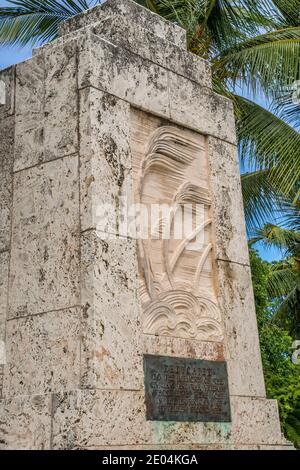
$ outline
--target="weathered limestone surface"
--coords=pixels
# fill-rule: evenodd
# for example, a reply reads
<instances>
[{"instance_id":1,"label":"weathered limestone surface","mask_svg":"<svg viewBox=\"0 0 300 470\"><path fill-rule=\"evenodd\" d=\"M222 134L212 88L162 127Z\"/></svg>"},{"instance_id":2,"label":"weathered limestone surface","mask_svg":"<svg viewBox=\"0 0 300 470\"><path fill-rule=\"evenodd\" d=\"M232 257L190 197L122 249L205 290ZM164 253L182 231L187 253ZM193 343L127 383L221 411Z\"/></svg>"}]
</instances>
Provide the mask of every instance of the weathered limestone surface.
<instances>
[{"instance_id":1,"label":"weathered limestone surface","mask_svg":"<svg viewBox=\"0 0 300 470\"><path fill-rule=\"evenodd\" d=\"M9 116L0 121L0 139L1 143L0 150L0 252L4 251L9 249L10 237L11 214L12 192L12 184L13 154L14 132L14 116ZM0 80L2 75L0 73Z\"/></svg>"},{"instance_id":2,"label":"weathered limestone surface","mask_svg":"<svg viewBox=\"0 0 300 470\"><path fill-rule=\"evenodd\" d=\"M214 213L214 225L216 241L216 258L220 260L230 261L241 264L249 265L249 258L246 234L244 213L239 168L236 147L228 143L209 136L208 143L208 156L210 167L210 182L211 186L212 202Z\"/></svg>"},{"instance_id":3,"label":"weathered limestone surface","mask_svg":"<svg viewBox=\"0 0 300 470\"><path fill-rule=\"evenodd\" d=\"M63 35L79 29L89 24L97 23L107 18L123 18L128 19L157 36L158 39L165 39L179 47L186 48L186 31L178 26L169 22L147 10L138 6L133 0L121 0L117 2L113 0L107 0L100 10L99 6L91 9L85 13L74 17L62 24L61 29L61 34Z\"/></svg>"},{"instance_id":4,"label":"weathered limestone surface","mask_svg":"<svg viewBox=\"0 0 300 470\"><path fill-rule=\"evenodd\" d=\"M83 231L91 228L96 229L99 223L98 230L109 232L116 226L116 210L123 192L127 194L126 189L130 187L131 179L130 126L130 108L129 104L111 95L92 88L86 88L80 91L80 174L81 196L81 227ZM105 208L108 212L108 218L110 223L104 226L100 225L104 215L101 211Z\"/></svg>"},{"instance_id":5,"label":"weathered limestone surface","mask_svg":"<svg viewBox=\"0 0 300 470\"><path fill-rule=\"evenodd\" d=\"M259 399L251 397L232 397L231 403L233 416L232 421L232 427L231 434L232 442L236 444L251 444L256 443L262 445L280 444L282 441L281 431L279 421L278 408L276 400L271 400Z\"/></svg>"},{"instance_id":6,"label":"weathered limestone surface","mask_svg":"<svg viewBox=\"0 0 300 470\"><path fill-rule=\"evenodd\" d=\"M5 337L6 314L7 308L8 281L9 256L9 252L0 253L0 341L4 341Z\"/></svg>"},{"instance_id":7,"label":"weathered limestone surface","mask_svg":"<svg viewBox=\"0 0 300 470\"><path fill-rule=\"evenodd\" d=\"M97 446L114 445L120 446L125 445L148 444L188 444L192 442L205 441L211 438L214 442L221 438L224 442L228 437L230 431L228 427L221 424L188 423L157 422L145 421L144 393L128 391L78 391L73 394L58 394L54 397L53 410L54 416L53 427L53 448L75 448L89 445L93 447Z\"/></svg>"},{"instance_id":8,"label":"weathered limestone surface","mask_svg":"<svg viewBox=\"0 0 300 470\"><path fill-rule=\"evenodd\" d=\"M79 193L78 170L78 156L72 156L16 173L14 180L14 209L12 231L12 242L10 268L9 293L9 318L13 318L46 312L78 305L79 301Z\"/></svg>"},{"instance_id":9,"label":"weathered limestone surface","mask_svg":"<svg viewBox=\"0 0 300 470\"><path fill-rule=\"evenodd\" d=\"M140 315L136 291L137 256L135 246L135 241L121 238L114 240L104 240L96 236L95 231L88 231L83 234L81 251L82 255L82 349L82 384L84 388L138 390L142 388L142 363Z\"/></svg>"},{"instance_id":10,"label":"weathered limestone surface","mask_svg":"<svg viewBox=\"0 0 300 470\"><path fill-rule=\"evenodd\" d=\"M21 395L39 395L55 391L61 388L65 390L71 390L79 386L80 370L80 311L79 307L78 307L15 319L7 322L6 340L7 346L3 393L3 398L8 398Z\"/></svg>"},{"instance_id":11,"label":"weathered limestone surface","mask_svg":"<svg viewBox=\"0 0 300 470\"><path fill-rule=\"evenodd\" d=\"M45 450L50 449L51 433L51 395L34 395L30 396L18 396L9 400L0 400L0 450L13 450L17 449L22 450Z\"/></svg>"},{"instance_id":12,"label":"weathered limestone surface","mask_svg":"<svg viewBox=\"0 0 300 470\"><path fill-rule=\"evenodd\" d=\"M69 394L55 394L53 405L53 445L55 449L66 448L77 448L111 446L159 445L166 446L183 445L187 446L194 445L219 445L223 448L229 446L250 445L255 442L259 445L280 445L282 441L276 401L272 400L234 397L232 401L232 423L182 423L145 421L144 397L140 392L118 391L79 391Z\"/></svg>"},{"instance_id":13,"label":"weathered limestone surface","mask_svg":"<svg viewBox=\"0 0 300 470\"><path fill-rule=\"evenodd\" d=\"M172 121L196 130L202 134L211 135L234 144L236 140L235 125L234 121L233 108L231 101L192 81L173 72L169 72L169 88L170 110L170 117Z\"/></svg>"},{"instance_id":14,"label":"weathered limestone surface","mask_svg":"<svg viewBox=\"0 0 300 470\"><path fill-rule=\"evenodd\" d=\"M144 354L161 355L176 357L191 358L191 359L200 357L205 360L220 361L224 361L224 348L223 343L199 341L190 340L181 338L145 334L143 337L143 350Z\"/></svg>"},{"instance_id":15,"label":"weathered limestone surface","mask_svg":"<svg viewBox=\"0 0 300 470\"><path fill-rule=\"evenodd\" d=\"M75 153L78 149L78 106L77 83L76 52L76 43L72 42L59 48L50 50L48 54L45 48L45 105L44 110L45 116L44 139L44 160L48 161L56 158Z\"/></svg>"},{"instance_id":16,"label":"weathered limestone surface","mask_svg":"<svg viewBox=\"0 0 300 470\"><path fill-rule=\"evenodd\" d=\"M44 57L37 57L16 66L16 118L15 127L14 170L17 171L27 167L32 167L43 160L44 150L43 148L44 138L43 132L44 118L43 106L44 102Z\"/></svg>"},{"instance_id":17,"label":"weathered limestone surface","mask_svg":"<svg viewBox=\"0 0 300 470\"><path fill-rule=\"evenodd\" d=\"M218 261L219 301L222 308L225 333L225 356L227 360L229 375L230 390L232 395L244 396L265 397L265 389L259 344L253 293L252 289L250 268L242 265L222 261Z\"/></svg>"},{"instance_id":18,"label":"weathered limestone surface","mask_svg":"<svg viewBox=\"0 0 300 470\"><path fill-rule=\"evenodd\" d=\"M232 103L228 100L214 93L208 88L170 71L123 48L107 42L93 33L86 33L85 38L80 41L78 81L80 87L93 86L116 96L129 102L136 107L163 117L170 118L177 123L194 129L201 133L210 134L233 143L236 141ZM227 126L223 126L225 121L229 122Z\"/></svg>"},{"instance_id":19,"label":"weathered limestone surface","mask_svg":"<svg viewBox=\"0 0 300 470\"><path fill-rule=\"evenodd\" d=\"M132 23L132 20L124 17L117 16L115 17L109 17L93 27L92 31L95 35L108 40L112 43L128 50L138 55L178 74L186 77L202 85L210 88L212 87L210 66L209 63L201 59L197 56L189 53L185 50L171 42L163 38L158 39L157 35L142 27L136 28L136 24Z\"/></svg>"},{"instance_id":20,"label":"weathered limestone surface","mask_svg":"<svg viewBox=\"0 0 300 470\"><path fill-rule=\"evenodd\" d=\"M156 113L167 117L169 113L168 76L168 71L156 64L118 46L112 44L93 34L87 34L81 45L79 53L79 64L78 75L79 87L93 86L116 96L146 110L152 109Z\"/></svg>"},{"instance_id":21,"label":"weathered limestone surface","mask_svg":"<svg viewBox=\"0 0 300 470\"><path fill-rule=\"evenodd\" d=\"M212 92L210 64L186 52L186 31L152 14L131 0L108 0L105 4L67 21L61 28L61 38L37 50L32 59L0 73L6 92L5 104L0 105L0 341L5 337L7 358L2 396L2 375L0 371L0 441L2 448L35 449L246 449L291 449L281 436L276 401L266 400L249 266L238 163L232 102ZM203 239L211 250L201 266L201 282L194 284L210 295L211 315L220 333L216 340L200 339L193 334L194 318L189 335L167 330L152 335L143 324L144 306L140 289L143 278L136 241L128 234L112 237L120 232L116 216L125 195L129 204L133 202L144 156L151 158L151 151L156 155L173 156L174 174L167 175L165 168L154 182L149 177L146 197L156 199L158 186L163 197L172 197L182 177L194 196L196 185L206 203L206 214L213 220ZM227 361L228 369L232 423L157 422L146 421L142 362L144 354ZM185 283L190 276L195 258L189 254L183 267L174 270L175 283L180 279L178 307L189 289ZM158 272L164 258L157 249L154 270ZM182 156L188 160L187 170L182 170ZM102 223L104 205L108 214L106 224ZM203 302L198 312L200 318L207 305Z\"/></svg>"},{"instance_id":22,"label":"weathered limestone surface","mask_svg":"<svg viewBox=\"0 0 300 470\"><path fill-rule=\"evenodd\" d=\"M11 67L0 72L1 103L0 108L0 400L2 397L3 381L3 377L5 357L5 338L7 311L8 285L11 228L12 210L13 176L14 140L14 126L15 120L14 116L15 102L15 67Z\"/></svg>"},{"instance_id":23,"label":"weathered limestone surface","mask_svg":"<svg viewBox=\"0 0 300 470\"><path fill-rule=\"evenodd\" d=\"M2 252L0 255L0 400L3 395L3 383L4 365L6 358L5 344L6 322L7 305L8 287L8 280L9 258L9 252Z\"/></svg>"},{"instance_id":24,"label":"weathered limestone surface","mask_svg":"<svg viewBox=\"0 0 300 470\"><path fill-rule=\"evenodd\" d=\"M78 114L76 48L76 42L69 42L61 47L48 49L44 47L38 55L16 67L16 100L15 159L14 171L18 171L40 163L75 153L78 148Z\"/></svg>"}]
</instances>

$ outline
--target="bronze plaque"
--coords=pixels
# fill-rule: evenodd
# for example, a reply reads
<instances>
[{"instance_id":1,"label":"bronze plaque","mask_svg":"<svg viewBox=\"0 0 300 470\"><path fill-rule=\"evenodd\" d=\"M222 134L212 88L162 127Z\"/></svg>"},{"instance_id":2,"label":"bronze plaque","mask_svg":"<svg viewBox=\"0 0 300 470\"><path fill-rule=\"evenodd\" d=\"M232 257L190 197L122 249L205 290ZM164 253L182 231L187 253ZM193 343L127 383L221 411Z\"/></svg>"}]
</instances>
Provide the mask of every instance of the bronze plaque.
<instances>
[{"instance_id":1,"label":"bronze plaque","mask_svg":"<svg viewBox=\"0 0 300 470\"><path fill-rule=\"evenodd\" d=\"M231 418L227 371L226 362L211 361L169 357L165 356L144 355L144 365L147 420L166 421L222 422L230 422Z\"/></svg>"}]
</instances>

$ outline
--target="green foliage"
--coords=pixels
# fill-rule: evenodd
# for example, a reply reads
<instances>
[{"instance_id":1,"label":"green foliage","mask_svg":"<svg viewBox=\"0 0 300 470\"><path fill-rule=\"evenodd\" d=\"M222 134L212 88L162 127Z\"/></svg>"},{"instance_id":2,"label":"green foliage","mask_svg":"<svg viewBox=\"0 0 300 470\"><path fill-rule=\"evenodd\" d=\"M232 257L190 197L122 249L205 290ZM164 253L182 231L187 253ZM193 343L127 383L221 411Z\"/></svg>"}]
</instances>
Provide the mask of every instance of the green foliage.
<instances>
[{"instance_id":1,"label":"green foliage","mask_svg":"<svg viewBox=\"0 0 300 470\"><path fill-rule=\"evenodd\" d=\"M240 158L264 174L266 183L280 194L290 195L293 187L299 183L300 177L299 173L300 167L299 155L300 135L295 129L274 114L250 100L237 96L235 98L235 105L237 120L237 129L239 137ZM263 173L265 169L270 169L267 175Z\"/></svg>"},{"instance_id":2,"label":"green foliage","mask_svg":"<svg viewBox=\"0 0 300 470\"><path fill-rule=\"evenodd\" d=\"M269 298L277 300L277 306L273 317L277 324L288 330L291 335L300 338L300 232L297 230L285 228L272 224L267 224L260 229L256 231L255 237L251 239L250 244L252 245L258 241L262 242L266 248L275 247L279 249L285 257L280 261L272 263L268 277L266 288Z\"/></svg>"},{"instance_id":3,"label":"green foliage","mask_svg":"<svg viewBox=\"0 0 300 470\"><path fill-rule=\"evenodd\" d=\"M246 224L249 236L255 232L257 227L262 226L267 218L272 220L276 209L281 212L286 208L286 219L291 218L295 215L290 208L290 200L288 204L285 198L278 190L272 181L270 176L271 170L258 170L256 171L244 173L241 178L242 180L242 190L244 203Z\"/></svg>"},{"instance_id":4,"label":"green foliage","mask_svg":"<svg viewBox=\"0 0 300 470\"><path fill-rule=\"evenodd\" d=\"M8 44L12 45L19 44L23 45L28 43L33 44L47 42L56 38L58 33L58 28L61 22L67 19L71 16L78 14L87 9L96 2L81 0L45 0L41 1L35 0L7 0L11 6L0 8L0 44Z\"/></svg>"},{"instance_id":5,"label":"green foliage","mask_svg":"<svg viewBox=\"0 0 300 470\"><path fill-rule=\"evenodd\" d=\"M251 267L253 288L254 290L256 310L258 323L260 328L264 323L267 318L265 318L266 314L268 318L267 308L269 305L269 299L267 289L268 276L270 272L270 268L269 263L267 263L260 258L256 250L250 249L249 251Z\"/></svg>"},{"instance_id":6,"label":"green foliage","mask_svg":"<svg viewBox=\"0 0 300 470\"><path fill-rule=\"evenodd\" d=\"M282 429L287 439L293 442L296 448L300 449L300 366L293 364L291 358L293 340L287 332L274 321L274 313L277 307L276 300L269 301L268 286L269 278L272 274L272 265L262 260L254 249L250 249L250 257L253 283L262 357L267 393L268 397L278 400Z\"/></svg>"}]
</instances>

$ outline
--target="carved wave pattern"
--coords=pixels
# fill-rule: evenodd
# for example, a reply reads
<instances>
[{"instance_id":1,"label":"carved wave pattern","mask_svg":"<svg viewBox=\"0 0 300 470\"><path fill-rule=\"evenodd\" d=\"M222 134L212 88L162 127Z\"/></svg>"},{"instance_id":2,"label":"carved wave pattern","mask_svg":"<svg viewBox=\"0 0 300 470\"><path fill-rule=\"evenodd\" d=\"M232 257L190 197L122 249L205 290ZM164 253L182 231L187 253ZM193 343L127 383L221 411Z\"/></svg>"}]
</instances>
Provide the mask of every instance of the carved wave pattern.
<instances>
[{"instance_id":1,"label":"carved wave pattern","mask_svg":"<svg viewBox=\"0 0 300 470\"><path fill-rule=\"evenodd\" d=\"M158 299L149 303L144 312L145 317L144 322L145 331L150 334L159 335L169 335L200 340L212 340L219 341L222 336L222 332L218 307L212 300L201 297L197 297L190 292L179 290L174 290L161 293Z\"/></svg>"},{"instance_id":2,"label":"carved wave pattern","mask_svg":"<svg viewBox=\"0 0 300 470\"><path fill-rule=\"evenodd\" d=\"M183 278L177 278L176 268L182 261L186 255L186 248L198 233L211 226L212 221L208 218L177 245L176 249L170 249L170 240L163 240L161 245L162 273L159 277L153 267L153 253L149 247L149 243L142 240L139 241L139 259L141 278L140 298L143 304L144 319L143 317L144 332L149 334L173 336L200 340L219 341L223 339L220 310L214 292L209 292L201 287L201 281L205 264L212 249L212 244L208 242L201 253L195 252L193 256L198 257L197 266L193 273ZM174 127L165 126L159 128L151 135L139 173L139 200L143 202L145 182L146 178L155 178L158 172L171 175L177 179L179 183L171 202L172 209L168 221L172 228L175 216L179 206L187 203L202 204L209 207L211 203L208 190L184 180L186 176L186 168L190 166L202 148L183 131ZM164 227L165 221L160 219L159 224Z\"/></svg>"}]
</instances>

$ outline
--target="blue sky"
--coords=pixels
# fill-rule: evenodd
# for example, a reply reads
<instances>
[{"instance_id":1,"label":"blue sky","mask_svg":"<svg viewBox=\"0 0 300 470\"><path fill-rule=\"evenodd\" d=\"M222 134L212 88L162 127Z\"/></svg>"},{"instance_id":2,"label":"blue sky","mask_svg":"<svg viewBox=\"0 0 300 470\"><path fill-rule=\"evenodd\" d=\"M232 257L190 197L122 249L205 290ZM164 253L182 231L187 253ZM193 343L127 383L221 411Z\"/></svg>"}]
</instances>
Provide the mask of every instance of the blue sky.
<instances>
[{"instance_id":1,"label":"blue sky","mask_svg":"<svg viewBox=\"0 0 300 470\"><path fill-rule=\"evenodd\" d=\"M0 69L5 68L9 66L18 62L20 62L27 59L32 56L31 55L31 47L0 47ZM0 7L6 6L9 4L4 0L0 0Z\"/></svg>"},{"instance_id":2,"label":"blue sky","mask_svg":"<svg viewBox=\"0 0 300 470\"><path fill-rule=\"evenodd\" d=\"M6 47L0 47L0 70L14 64L21 62L31 57L32 53L32 48L27 46L25 47L10 47L4 46ZM261 246L257 243L256 247L260 253L263 258L269 261L276 259L280 259L281 257L280 253L274 249L266 250ZM6 6L7 2L4 0L0 0L0 7ZM259 104L263 104L263 102Z\"/></svg>"}]
</instances>

